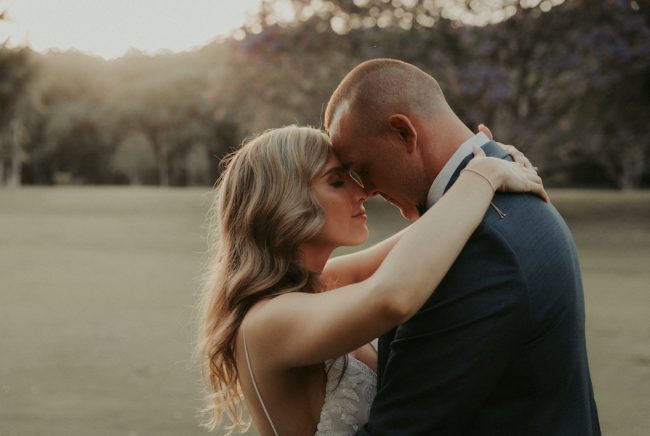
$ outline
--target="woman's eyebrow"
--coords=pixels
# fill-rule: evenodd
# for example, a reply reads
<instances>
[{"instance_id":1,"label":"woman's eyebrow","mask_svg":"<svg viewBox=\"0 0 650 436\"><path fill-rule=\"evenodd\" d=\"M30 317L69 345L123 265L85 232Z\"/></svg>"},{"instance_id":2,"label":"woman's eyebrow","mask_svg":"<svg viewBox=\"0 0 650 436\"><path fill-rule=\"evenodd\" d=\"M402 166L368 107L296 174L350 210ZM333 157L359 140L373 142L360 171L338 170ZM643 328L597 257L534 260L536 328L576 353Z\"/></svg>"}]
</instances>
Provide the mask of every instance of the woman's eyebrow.
<instances>
[{"instance_id":1,"label":"woman's eyebrow","mask_svg":"<svg viewBox=\"0 0 650 436\"><path fill-rule=\"evenodd\" d=\"M325 177L333 173L339 173L347 171L345 167L341 166L337 166L329 169L324 173L322 177Z\"/></svg>"}]
</instances>

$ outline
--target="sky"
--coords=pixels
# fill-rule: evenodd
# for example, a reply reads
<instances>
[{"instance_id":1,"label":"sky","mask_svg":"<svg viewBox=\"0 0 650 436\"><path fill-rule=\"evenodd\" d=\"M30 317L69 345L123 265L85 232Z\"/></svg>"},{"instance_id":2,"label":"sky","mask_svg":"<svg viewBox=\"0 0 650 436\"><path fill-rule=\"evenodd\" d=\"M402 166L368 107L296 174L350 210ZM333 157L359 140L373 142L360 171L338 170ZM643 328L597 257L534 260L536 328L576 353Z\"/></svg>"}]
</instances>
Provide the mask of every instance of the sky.
<instances>
[{"instance_id":1,"label":"sky","mask_svg":"<svg viewBox=\"0 0 650 436\"><path fill-rule=\"evenodd\" d=\"M50 49L66 50L72 48L109 59L119 57L132 48L153 54L159 51L184 51L203 45L221 36L226 36L244 23L247 14L256 10L260 0L0 0L0 11L5 10L10 21L0 21L0 42L8 40L10 45L30 45L35 51L44 52Z\"/></svg>"}]
</instances>

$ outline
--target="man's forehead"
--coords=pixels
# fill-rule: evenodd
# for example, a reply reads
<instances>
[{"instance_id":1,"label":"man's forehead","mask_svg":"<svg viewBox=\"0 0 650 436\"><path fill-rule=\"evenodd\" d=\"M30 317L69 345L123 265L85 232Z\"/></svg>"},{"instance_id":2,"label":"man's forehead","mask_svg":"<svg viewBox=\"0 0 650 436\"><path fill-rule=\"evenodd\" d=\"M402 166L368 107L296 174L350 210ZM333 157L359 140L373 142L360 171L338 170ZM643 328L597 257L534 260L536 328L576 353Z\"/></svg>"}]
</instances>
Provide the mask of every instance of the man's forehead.
<instances>
[{"instance_id":1,"label":"man's forehead","mask_svg":"<svg viewBox=\"0 0 650 436\"><path fill-rule=\"evenodd\" d=\"M354 146L346 146L348 145L333 150L339 161L342 167L346 169L350 169L360 164L363 160L357 151Z\"/></svg>"},{"instance_id":2,"label":"man's forehead","mask_svg":"<svg viewBox=\"0 0 650 436\"><path fill-rule=\"evenodd\" d=\"M329 133L332 140L339 137L341 133L341 129L343 125L343 121L345 116L349 112L350 104L348 100L342 101L335 110L329 128Z\"/></svg>"},{"instance_id":3,"label":"man's forehead","mask_svg":"<svg viewBox=\"0 0 650 436\"><path fill-rule=\"evenodd\" d=\"M333 153L336 157L339 162L341 167L345 168L346 170L350 168L353 164L352 159L348 150L344 149L343 150L339 149L332 149Z\"/></svg>"}]
</instances>

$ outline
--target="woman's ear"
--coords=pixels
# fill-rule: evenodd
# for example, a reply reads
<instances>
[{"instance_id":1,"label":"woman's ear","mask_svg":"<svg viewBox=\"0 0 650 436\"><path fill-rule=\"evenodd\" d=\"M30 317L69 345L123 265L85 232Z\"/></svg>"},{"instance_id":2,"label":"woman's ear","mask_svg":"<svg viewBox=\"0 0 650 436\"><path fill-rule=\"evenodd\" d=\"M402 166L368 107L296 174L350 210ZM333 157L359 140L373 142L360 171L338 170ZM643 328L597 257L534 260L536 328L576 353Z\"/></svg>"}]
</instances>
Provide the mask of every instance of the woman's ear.
<instances>
[{"instance_id":1,"label":"woman's ear","mask_svg":"<svg viewBox=\"0 0 650 436\"><path fill-rule=\"evenodd\" d=\"M388 118L390 130L399 136L400 140L404 145L408 153L414 152L417 147L417 132L414 126L406 115L400 114L393 114Z\"/></svg>"}]
</instances>

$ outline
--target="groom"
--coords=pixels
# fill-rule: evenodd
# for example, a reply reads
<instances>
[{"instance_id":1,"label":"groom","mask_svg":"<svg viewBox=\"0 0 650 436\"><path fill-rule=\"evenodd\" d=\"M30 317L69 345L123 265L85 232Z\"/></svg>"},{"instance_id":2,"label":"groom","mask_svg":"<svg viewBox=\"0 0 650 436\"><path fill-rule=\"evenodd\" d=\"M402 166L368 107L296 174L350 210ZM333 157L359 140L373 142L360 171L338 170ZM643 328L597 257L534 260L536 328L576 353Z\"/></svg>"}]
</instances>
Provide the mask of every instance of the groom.
<instances>
[{"instance_id":1,"label":"groom","mask_svg":"<svg viewBox=\"0 0 650 436\"><path fill-rule=\"evenodd\" d=\"M576 250L567 226L553 206L532 195L498 194L479 226L436 291L413 318L380 338L378 366L378 393L372 405L369 422L357 435L599 435L600 429L588 365L584 329L584 299ZM405 217L414 220L437 201L452 184L471 157L473 145L482 146L488 156L511 159L504 150L481 133L474 135L450 109L436 81L417 67L397 60L378 59L361 63L342 80L329 101L324 120L338 157L360 178L370 196L378 194L400 209Z\"/></svg>"}]
</instances>

